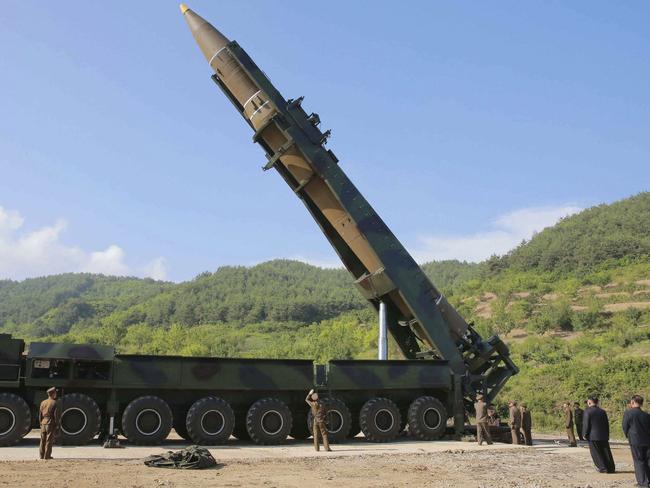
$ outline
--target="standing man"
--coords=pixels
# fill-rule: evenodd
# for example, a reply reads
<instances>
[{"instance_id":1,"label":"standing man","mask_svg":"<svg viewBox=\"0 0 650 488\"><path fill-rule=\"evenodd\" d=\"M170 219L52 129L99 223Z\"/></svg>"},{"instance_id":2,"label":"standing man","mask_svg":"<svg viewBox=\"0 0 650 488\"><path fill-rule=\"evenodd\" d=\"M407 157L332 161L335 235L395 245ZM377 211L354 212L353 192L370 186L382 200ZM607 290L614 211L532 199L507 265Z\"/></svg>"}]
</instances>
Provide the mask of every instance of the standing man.
<instances>
[{"instance_id":1,"label":"standing man","mask_svg":"<svg viewBox=\"0 0 650 488\"><path fill-rule=\"evenodd\" d=\"M574 416L569 402L565 402L563 405L564 421L566 431L569 443L569 447L577 447L576 439L574 433Z\"/></svg>"},{"instance_id":2,"label":"standing man","mask_svg":"<svg viewBox=\"0 0 650 488\"><path fill-rule=\"evenodd\" d=\"M576 432L578 436L579 440L584 441L584 438L582 428L584 410L580 408L580 403L575 401L573 405L574 407L574 417Z\"/></svg>"},{"instance_id":3,"label":"standing man","mask_svg":"<svg viewBox=\"0 0 650 488\"><path fill-rule=\"evenodd\" d=\"M475 408L476 418L476 426L478 446L482 445L484 439L489 446L493 444L488 426L487 405L484 400L484 397L481 393L476 396Z\"/></svg>"},{"instance_id":4,"label":"standing man","mask_svg":"<svg viewBox=\"0 0 650 488\"><path fill-rule=\"evenodd\" d=\"M323 402L319 398L318 393L315 393L313 389L311 389L306 398L306 403L310 406L313 418L312 432L313 436L315 450L320 451L319 433L321 437L322 435L323 445L326 451L331 451L329 446L328 435L326 424L326 418L327 414L326 407Z\"/></svg>"},{"instance_id":5,"label":"standing man","mask_svg":"<svg viewBox=\"0 0 650 488\"><path fill-rule=\"evenodd\" d=\"M51 459L52 448L56 435L60 428L60 406L56 400L57 392L55 387L51 387L47 391L48 398L41 402L39 409L39 422L41 430L41 436L39 448L40 459Z\"/></svg>"},{"instance_id":6,"label":"standing man","mask_svg":"<svg viewBox=\"0 0 650 488\"><path fill-rule=\"evenodd\" d=\"M633 460L637 486L642 487L650 487L650 415L641 409L644 399L638 395L634 395L630 402L630 407L625 413L623 418L622 427L626 437L629 442Z\"/></svg>"},{"instance_id":7,"label":"standing man","mask_svg":"<svg viewBox=\"0 0 650 488\"><path fill-rule=\"evenodd\" d=\"M527 409L527 405L522 404L520 408L521 418L521 431L524 437L525 443L528 446L532 446L532 419L530 410Z\"/></svg>"},{"instance_id":8,"label":"standing man","mask_svg":"<svg viewBox=\"0 0 650 488\"><path fill-rule=\"evenodd\" d=\"M508 404L509 406L509 425L511 430L512 444L520 444L519 433L521 426L521 414L516 401L510 400Z\"/></svg>"},{"instance_id":9,"label":"standing man","mask_svg":"<svg viewBox=\"0 0 650 488\"><path fill-rule=\"evenodd\" d=\"M597 470L602 473L615 473L615 465L609 444L609 425L607 413L598 406L599 400L597 396L592 396L587 399L588 408L585 410L583 420L583 434L585 438L589 443L589 447L592 458Z\"/></svg>"}]
</instances>

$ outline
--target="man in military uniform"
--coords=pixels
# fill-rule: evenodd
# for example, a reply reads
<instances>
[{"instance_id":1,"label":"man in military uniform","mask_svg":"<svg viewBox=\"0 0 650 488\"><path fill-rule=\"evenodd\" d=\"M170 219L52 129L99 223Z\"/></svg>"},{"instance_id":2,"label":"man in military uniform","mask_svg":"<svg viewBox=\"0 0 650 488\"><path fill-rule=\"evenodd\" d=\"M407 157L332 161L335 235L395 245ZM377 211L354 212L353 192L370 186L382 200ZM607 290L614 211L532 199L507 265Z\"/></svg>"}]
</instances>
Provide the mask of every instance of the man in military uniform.
<instances>
[{"instance_id":1,"label":"man in military uniform","mask_svg":"<svg viewBox=\"0 0 650 488\"><path fill-rule=\"evenodd\" d=\"M582 428L582 424L583 420L584 410L580 408L580 403L574 402L573 407L574 405L574 421L576 430L579 440L583 441L585 440L583 435Z\"/></svg>"},{"instance_id":2,"label":"man in military uniform","mask_svg":"<svg viewBox=\"0 0 650 488\"><path fill-rule=\"evenodd\" d=\"M305 400L308 405L310 406L313 418L312 430L315 450L318 451L320 450L319 434L322 438L324 447L326 451L331 451L329 446L328 435L326 424L326 420L327 412L326 407L323 402L319 398L312 388L308 394Z\"/></svg>"},{"instance_id":3,"label":"man in military uniform","mask_svg":"<svg viewBox=\"0 0 650 488\"><path fill-rule=\"evenodd\" d=\"M577 444L574 433L574 414L569 402L565 402L563 405L564 423L569 443L569 447L577 447Z\"/></svg>"},{"instance_id":4,"label":"man in military uniform","mask_svg":"<svg viewBox=\"0 0 650 488\"><path fill-rule=\"evenodd\" d=\"M526 404L522 404L520 408L521 418L521 433L523 434L525 443L526 445L531 446L532 444L532 419L530 409L529 411Z\"/></svg>"},{"instance_id":5,"label":"man in military uniform","mask_svg":"<svg viewBox=\"0 0 650 488\"><path fill-rule=\"evenodd\" d=\"M521 412L517 406L517 402L511 399L508 404L509 406L509 425L511 430L512 444L520 444L519 434L521 427Z\"/></svg>"},{"instance_id":6,"label":"man in military uniform","mask_svg":"<svg viewBox=\"0 0 650 488\"><path fill-rule=\"evenodd\" d=\"M41 436L39 449L40 459L52 459L51 453L55 437L60 428L60 407L56 399L57 395L56 388L52 387L47 390L48 398L41 402L39 409L39 422L41 430Z\"/></svg>"},{"instance_id":7,"label":"man in military uniform","mask_svg":"<svg viewBox=\"0 0 650 488\"><path fill-rule=\"evenodd\" d=\"M474 405L476 416L476 427L478 446L482 445L484 439L489 445L493 444L488 426L487 409L487 405L484 400L484 396L481 394L476 395L476 401Z\"/></svg>"}]
</instances>

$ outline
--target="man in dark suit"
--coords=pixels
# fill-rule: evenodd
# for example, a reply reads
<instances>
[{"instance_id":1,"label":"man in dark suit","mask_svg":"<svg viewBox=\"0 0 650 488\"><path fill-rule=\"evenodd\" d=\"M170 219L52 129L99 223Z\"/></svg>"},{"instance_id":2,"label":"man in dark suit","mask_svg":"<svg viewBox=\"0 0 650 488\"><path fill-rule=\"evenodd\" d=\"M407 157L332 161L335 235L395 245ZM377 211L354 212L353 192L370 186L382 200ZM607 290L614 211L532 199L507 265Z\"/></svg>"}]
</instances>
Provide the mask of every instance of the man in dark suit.
<instances>
[{"instance_id":1,"label":"man in dark suit","mask_svg":"<svg viewBox=\"0 0 650 488\"><path fill-rule=\"evenodd\" d=\"M590 396L587 402L588 408L584 411L582 434L589 443L589 447L592 458L597 470L602 473L615 473L615 465L609 444L609 423L607 413L598 406L599 400L597 396Z\"/></svg>"},{"instance_id":2,"label":"man in dark suit","mask_svg":"<svg viewBox=\"0 0 650 488\"><path fill-rule=\"evenodd\" d=\"M643 398L638 395L634 395L630 402L630 407L625 413L623 418L622 427L626 437L629 442L632 455L637 483L639 487L650 487L650 415L642 410Z\"/></svg>"}]
</instances>

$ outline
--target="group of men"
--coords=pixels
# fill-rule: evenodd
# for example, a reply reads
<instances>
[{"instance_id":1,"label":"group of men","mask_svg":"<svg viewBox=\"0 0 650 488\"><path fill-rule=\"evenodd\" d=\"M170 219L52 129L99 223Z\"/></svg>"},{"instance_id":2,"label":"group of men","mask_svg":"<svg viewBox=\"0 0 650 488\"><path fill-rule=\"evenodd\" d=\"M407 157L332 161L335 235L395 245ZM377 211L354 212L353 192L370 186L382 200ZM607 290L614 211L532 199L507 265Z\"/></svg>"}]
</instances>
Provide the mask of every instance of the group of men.
<instances>
[{"instance_id":1,"label":"group of men","mask_svg":"<svg viewBox=\"0 0 650 488\"><path fill-rule=\"evenodd\" d=\"M532 419L531 412L524 403L519 407L516 401L512 400L508 402L509 410L509 415L508 424L510 428L511 438L513 444L519 444L523 442L527 445L532 445ZM493 443L492 438L492 434L501 424L501 420L494 405L488 405L485 401L484 395L478 394L476 398L475 406L477 439L478 444L482 445L484 441L489 445Z\"/></svg>"},{"instance_id":2,"label":"group of men","mask_svg":"<svg viewBox=\"0 0 650 488\"><path fill-rule=\"evenodd\" d=\"M609 444L609 421L606 411L599 406L599 399L595 396L590 396L587 401L587 410L582 410L578 402L573 403L573 409L568 401L563 404L563 408L566 432L571 447L577 447L576 438L574 434L574 426L579 439L588 441L591 456L597 470L602 473L615 473L615 464ZM634 464L637 487L650 487L650 415L642 410L644 399L639 395L634 395L631 399L623 417L622 426L623 431L629 443Z\"/></svg>"},{"instance_id":3,"label":"group of men","mask_svg":"<svg viewBox=\"0 0 650 488\"><path fill-rule=\"evenodd\" d=\"M583 441L584 439L582 427L583 421L584 411L578 402L573 403L573 408L570 402L565 402L562 407L562 410L564 414L564 423L570 447L577 447L577 443L574 431L575 426L575 431L578 435L579 440Z\"/></svg>"}]
</instances>

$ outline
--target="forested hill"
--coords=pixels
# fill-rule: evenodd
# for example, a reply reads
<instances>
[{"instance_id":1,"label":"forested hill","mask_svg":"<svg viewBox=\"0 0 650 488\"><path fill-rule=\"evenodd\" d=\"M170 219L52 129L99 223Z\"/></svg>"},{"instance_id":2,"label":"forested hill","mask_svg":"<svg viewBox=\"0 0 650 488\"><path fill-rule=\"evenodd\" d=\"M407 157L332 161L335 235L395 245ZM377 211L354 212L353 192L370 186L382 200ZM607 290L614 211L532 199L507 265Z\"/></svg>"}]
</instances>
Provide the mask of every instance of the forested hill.
<instances>
[{"instance_id":1,"label":"forested hill","mask_svg":"<svg viewBox=\"0 0 650 488\"><path fill-rule=\"evenodd\" d=\"M276 260L250 267L223 267L212 273L203 273L190 281L178 284L158 282L149 279L121 278L87 274L65 274L21 281L0 281L0 330L8 330L30 337L59 336L73 329L96 329L111 321L125 327L141 323L154 327L168 327L172 324L191 326L202 324L224 323L240 325L267 321L309 324L336 317L346 312L366 310L367 306L354 287L350 276L344 269L323 269L296 261ZM650 193L646 192L610 205L597 206L565 219L540 233L505 256L492 258L481 265L451 261L426 263L422 267L439 289L451 296L475 292L477 282L498 288L503 272L548 272L561 275L590 272L605 267L646 259L650 256Z\"/></svg>"},{"instance_id":2,"label":"forested hill","mask_svg":"<svg viewBox=\"0 0 650 488\"><path fill-rule=\"evenodd\" d=\"M562 220L554 226L541 231L528 242L522 244L506 255L498 260L497 268L521 271L537 270L566 274L578 272L587 272L604 263L624 259L630 261L650 256L650 192L643 192L633 197L610 204L596 206Z\"/></svg>"},{"instance_id":3,"label":"forested hill","mask_svg":"<svg viewBox=\"0 0 650 488\"><path fill-rule=\"evenodd\" d=\"M557 408L562 401L576 401L593 392L599 393L611 415L612 427L618 433L625 400L634 392L650 397L650 193L646 192L610 205L600 205L567 218L533 237L506 255L475 264L452 261L425 263L423 269L470 323L485 337L495 332L503 335L521 372L507 384L502 397L524 399L533 410L536 428L559 429L562 424ZM0 281L0 330L25 339L107 343L127 353L199 355L241 357L309 358L318 361L376 357L377 341L376 315L358 294L351 277L344 269L323 269L296 261L276 260L249 267L223 267L180 284L86 274L68 274L20 281ZM389 342L390 357L400 357L395 343Z\"/></svg>"}]
</instances>

